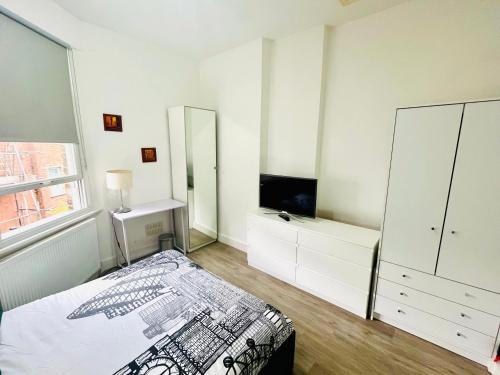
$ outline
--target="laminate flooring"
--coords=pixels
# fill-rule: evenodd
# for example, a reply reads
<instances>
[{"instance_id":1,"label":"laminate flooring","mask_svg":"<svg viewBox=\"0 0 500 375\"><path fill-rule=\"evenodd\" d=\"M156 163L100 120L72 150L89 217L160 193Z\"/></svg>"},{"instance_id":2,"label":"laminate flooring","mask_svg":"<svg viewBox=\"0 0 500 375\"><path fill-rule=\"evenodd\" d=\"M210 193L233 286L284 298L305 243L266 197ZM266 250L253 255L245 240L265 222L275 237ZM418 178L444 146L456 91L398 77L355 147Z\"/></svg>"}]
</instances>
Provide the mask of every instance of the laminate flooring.
<instances>
[{"instance_id":1,"label":"laminate flooring","mask_svg":"<svg viewBox=\"0 0 500 375\"><path fill-rule=\"evenodd\" d=\"M296 332L296 342L294 374L303 375L347 374L488 374L485 367L403 331L379 321L364 320L340 308L251 267L247 263L246 254L222 243L217 242L190 253L188 256L207 270L275 306L294 321Z\"/></svg>"}]
</instances>

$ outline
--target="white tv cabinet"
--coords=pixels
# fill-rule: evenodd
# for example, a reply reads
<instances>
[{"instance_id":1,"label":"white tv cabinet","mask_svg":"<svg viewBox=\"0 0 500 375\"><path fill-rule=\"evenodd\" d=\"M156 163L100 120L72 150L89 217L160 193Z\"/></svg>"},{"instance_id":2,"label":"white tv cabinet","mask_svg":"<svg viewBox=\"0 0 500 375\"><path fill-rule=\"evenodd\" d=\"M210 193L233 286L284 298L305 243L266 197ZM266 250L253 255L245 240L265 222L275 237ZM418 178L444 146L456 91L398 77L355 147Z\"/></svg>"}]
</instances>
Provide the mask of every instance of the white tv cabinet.
<instances>
[{"instance_id":1,"label":"white tv cabinet","mask_svg":"<svg viewBox=\"0 0 500 375\"><path fill-rule=\"evenodd\" d=\"M287 222L276 215L265 214L270 210L260 209L248 214L247 227L247 243L248 261L250 265L364 318L367 316L373 269L379 236L379 232L324 219L311 219L303 218Z\"/></svg>"}]
</instances>

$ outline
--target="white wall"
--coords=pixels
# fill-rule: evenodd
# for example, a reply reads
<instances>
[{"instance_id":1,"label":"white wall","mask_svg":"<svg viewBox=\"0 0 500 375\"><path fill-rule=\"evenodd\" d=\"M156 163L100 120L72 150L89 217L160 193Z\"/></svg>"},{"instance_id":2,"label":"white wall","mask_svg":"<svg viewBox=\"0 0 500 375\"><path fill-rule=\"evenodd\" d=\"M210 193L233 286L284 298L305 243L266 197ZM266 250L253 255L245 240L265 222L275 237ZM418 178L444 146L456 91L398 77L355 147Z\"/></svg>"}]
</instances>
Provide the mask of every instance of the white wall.
<instances>
[{"instance_id":1,"label":"white wall","mask_svg":"<svg viewBox=\"0 0 500 375\"><path fill-rule=\"evenodd\" d=\"M203 106L217 111L218 129L218 185L219 207L219 239L243 250L246 240L246 213L258 206L258 186L262 83L262 60L263 40L258 40L201 61L200 72Z\"/></svg>"},{"instance_id":2,"label":"white wall","mask_svg":"<svg viewBox=\"0 0 500 375\"><path fill-rule=\"evenodd\" d=\"M197 62L81 22L49 0L0 0L0 7L6 8L77 49L75 56L84 132L96 206L108 208L117 205L116 196L109 196L104 186L104 170L111 168L130 168L134 170L135 184L130 196L132 203L168 197L171 193L165 108L175 105L198 104L198 81L200 77L203 106L217 110L218 119L219 211L220 239L242 248L246 240L246 212L258 205L259 157L263 156L263 170L275 173L304 175L319 167L313 156L320 152L318 209L323 216L378 229L382 218L395 108L399 106L500 96L500 2L493 0L426 0L410 1L384 11L329 30L323 50L318 50L321 26L274 42L259 40L201 61L199 73ZM124 133L103 133L101 117L104 111L123 114ZM100 217L99 233L102 258L109 262L111 254L111 233L105 212ZM155 164L141 164L139 150L143 146L157 146L159 161ZM304 159L297 149L298 141L307 145ZM323 73L319 62L321 53L323 57ZM292 138L285 135L290 126Z\"/></svg>"},{"instance_id":3,"label":"white wall","mask_svg":"<svg viewBox=\"0 0 500 375\"><path fill-rule=\"evenodd\" d=\"M134 174L134 186L130 192L129 202L133 204L171 197L171 189L166 108L176 105L196 104L199 79L198 62L182 57L163 48L157 48L91 25L83 23L49 0L32 1L26 0L0 0L0 6L74 48L75 69L82 120L82 125L91 184L92 205L104 211L98 216L101 259L105 268L113 265L114 259L112 231L106 209L118 206L118 195L106 190L104 179L106 169L132 169ZM114 113L123 115L123 133L103 132L102 113ZM158 162L145 164L141 162L140 147L157 147ZM134 244L141 248L144 241Z\"/></svg>"},{"instance_id":4,"label":"white wall","mask_svg":"<svg viewBox=\"0 0 500 375\"><path fill-rule=\"evenodd\" d=\"M258 187L255 169L246 167L259 151L256 144L242 141L249 127L242 127L241 123L256 123L257 102L261 101L261 170L277 174L314 175L315 168L319 181L318 212L320 216L378 229L382 219L395 111L397 107L430 103L456 101L500 96L500 2L492 0L420 0L407 2L381 12L335 28L327 28L324 42L321 46L321 28L310 29L276 41L262 41L262 69L255 68L259 51L249 54L249 44L202 62L202 88L208 86L204 99L219 112L221 176L219 181L221 238L228 234L239 243L244 241L245 208L254 206L247 202L245 192L249 192L250 201L256 201ZM261 79L261 92L254 86ZM320 154L319 164L314 158L315 152ZM248 90L250 77L255 84Z\"/></svg>"},{"instance_id":5,"label":"white wall","mask_svg":"<svg viewBox=\"0 0 500 375\"><path fill-rule=\"evenodd\" d=\"M269 69L269 88L267 130L267 145L265 161L261 168L261 172L282 175L288 175L304 177L315 177L317 170L317 143L320 130L322 82L323 54L323 49L325 34L325 26L320 26L286 37L275 40L270 43Z\"/></svg>"},{"instance_id":6,"label":"white wall","mask_svg":"<svg viewBox=\"0 0 500 375\"><path fill-rule=\"evenodd\" d=\"M323 216L378 229L382 219L395 113L396 107L441 102L449 102L500 96L500 2L493 0L421 0L407 2L387 10L330 30L328 41L324 124L318 206Z\"/></svg>"},{"instance_id":7,"label":"white wall","mask_svg":"<svg viewBox=\"0 0 500 375\"><path fill-rule=\"evenodd\" d=\"M134 204L172 197L171 185L170 156L167 122L167 108L173 106L194 103L198 82L198 66L197 62L172 54L165 50L146 45L108 31L94 27L89 27L85 47L75 52L75 66L87 158L90 172L92 176L94 205L100 208L108 209L119 206L119 198L117 192L107 190L105 184L105 171L109 169L129 169L133 171L134 185L127 200L130 204ZM99 235L102 259L108 263L113 255L111 251L113 240L108 214L104 212L99 217ZM102 118L103 113L122 114L123 132L104 132ZM156 147L158 161L154 163L142 163L140 147ZM148 246L148 242L135 244L139 248Z\"/></svg>"}]
</instances>

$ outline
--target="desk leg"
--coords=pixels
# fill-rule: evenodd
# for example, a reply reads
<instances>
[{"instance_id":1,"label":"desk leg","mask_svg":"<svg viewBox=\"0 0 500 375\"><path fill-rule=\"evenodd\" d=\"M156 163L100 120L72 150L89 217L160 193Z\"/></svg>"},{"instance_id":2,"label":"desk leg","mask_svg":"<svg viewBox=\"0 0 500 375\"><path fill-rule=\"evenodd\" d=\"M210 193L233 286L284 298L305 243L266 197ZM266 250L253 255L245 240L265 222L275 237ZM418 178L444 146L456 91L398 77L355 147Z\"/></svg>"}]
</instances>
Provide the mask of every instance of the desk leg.
<instances>
[{"instance_id":1,"label":"desk leg","mask_svg":"<svg viewBox=\"0 0 500 375\"><path fill-rule=\"evenodd\" d=\"M122 230L124 243L124 247L126 260L128 266L130 266L131 262L130 263L130 258L128 242L127 234L126 233L125 222L126 221L122 220Z\"/></svg>"},{"instance_id":2,"label":"desk leg","mask_svg":"<svg viewBox=\"0 0 500 375\"><path fill-rule=\"evenodd\" d=\"M186 230L185 218L185 214L184 213L185 209L183 206L181 209L182 233L183 233L183 247L184 255L186 255L188 251L187 246L187 242L186 238L188 238L189 234Z\"/></svg>"}]
</instances>

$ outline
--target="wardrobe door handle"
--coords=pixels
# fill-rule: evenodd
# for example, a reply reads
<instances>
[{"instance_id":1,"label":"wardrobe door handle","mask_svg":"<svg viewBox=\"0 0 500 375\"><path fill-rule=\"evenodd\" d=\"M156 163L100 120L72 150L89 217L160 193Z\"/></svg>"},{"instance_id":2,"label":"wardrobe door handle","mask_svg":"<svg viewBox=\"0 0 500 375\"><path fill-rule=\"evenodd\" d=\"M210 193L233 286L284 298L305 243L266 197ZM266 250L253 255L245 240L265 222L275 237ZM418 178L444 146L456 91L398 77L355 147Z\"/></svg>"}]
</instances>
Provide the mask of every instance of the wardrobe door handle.
<instances>
[{"instance_id":1,"label":"wardrobe door handle","mask_svg":"<svg viewBox=\"0 0 500 375\"><path fill-rule=\"evenodd\" d=\"M404 292L402 290L399 294L402 296L406 296L408 295Z\"/></svg>"},{"instance_id":2,"label":"wardrobe door handle","mask_svg":"<svg viewBox=\"0 0 500 375\"><path fill-rule=\"evenodd\" d=\"M436 228L435 227L431 227L431 229L433 232Z\"/></svg>"},{"instance_id":3,"label":"wardrobe door handle","mask_svg":"<svg viewBox=\"0 0 500 375\"><path fill-rule=\"evenodd\" d=\"M464 318L467 316L465 313L461 312L460 315L463 319Z\"/></svg>"},{"instance_id":4,"label":"wardrobe door handle","mask_svg":"<svg viewBox=\"0 0 500 375\"><path fill-rule=\"evenodd\" d=\"M451 230L451 234L455 234L456 232L453 230Z\"/></svg>"}]
</instances>

